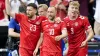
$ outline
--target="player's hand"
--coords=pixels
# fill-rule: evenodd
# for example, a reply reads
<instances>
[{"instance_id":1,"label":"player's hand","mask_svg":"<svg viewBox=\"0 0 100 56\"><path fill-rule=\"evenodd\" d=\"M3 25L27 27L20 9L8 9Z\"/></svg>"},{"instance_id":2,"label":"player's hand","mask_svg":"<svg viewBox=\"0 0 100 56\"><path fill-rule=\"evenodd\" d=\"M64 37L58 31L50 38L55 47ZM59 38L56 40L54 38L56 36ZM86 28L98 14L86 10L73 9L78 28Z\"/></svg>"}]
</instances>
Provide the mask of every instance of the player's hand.
<instances>
[{"instance_id":1,"label":"player's hand","mask_svg":"<svg viewBox=\"0 0 100 56\"><path fill-rule=\"evenodd\" d=\"M56 36L55 39L56 41L60 41L62 39L61 36Z\"/></svg>"},{"instance_id":2,"label":"player's hand","mask_svg":"<svg viewBox=\"0 0 100 56\"><path fill-rule=\"evenodd\" d=\"M33 53L33 56L37 56L38 48L36 48Z\"/></svg>"},{"instance_id":3,"label":"player's hand","mask_svg":"<svg viewBox=\"0 0 100 56\"><path fill-rule=\"evenodd\" d=\"M56 23L60 23L62 21L60 17L57 17L55 20Z\"/></svg>"},{"instance_id":4,"label":"player's hand","mask_svg":"<svg viewBox=\"0 0 100 56\"><path fill-rule=\"evenodd\" d=\"M80 47L82 47L86 46L87 42L85 41L82 42Z\"/></svg>"}]
</instances>

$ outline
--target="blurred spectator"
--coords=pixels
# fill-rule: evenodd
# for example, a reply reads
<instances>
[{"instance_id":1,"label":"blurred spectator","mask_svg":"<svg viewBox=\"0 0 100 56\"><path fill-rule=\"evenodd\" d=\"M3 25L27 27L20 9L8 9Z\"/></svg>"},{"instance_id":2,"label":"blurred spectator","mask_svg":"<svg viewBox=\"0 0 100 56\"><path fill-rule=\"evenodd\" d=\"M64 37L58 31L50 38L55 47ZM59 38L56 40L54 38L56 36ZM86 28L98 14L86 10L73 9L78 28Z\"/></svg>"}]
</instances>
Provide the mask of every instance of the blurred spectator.
<instances>
[{"instance_id":1,"label":"blurred spectator","mask_svg":"<svg viewBox=\"0 0 100 56\"><path fill-rule=\"evenodd\" d=\"M19 22L17 22L13 19L11 19L9 24L9 28L8 35L11 37L20 37L19 31L20 33L20 27L18 23Z\"/></svg>"},{"instance_id":2,"label":"blurred spectator","mask_svg":"<svg viewBox=\"0 0 100 56\"><path fill-rule=\"evenodd\" d=\"M73 1L78 1L80 5L80 15L87 16L88 16L88 6L89 0L75 0Z\"/></svg>"},{"instance_id":3,"label":"blurred spectator","mask_svg":"<svg viewBox=\"0 0 100 56\"><path fill-rule=\"evenodd\" d=\"M37 0L22 0L26 5L30 3L35 3L37 6L38 4Z\"/></svg>"},{"instance_id":4,"label":"blurred spectator","mask_svg":"<svg viewBox=\"0 0 100 56\"><path fill-rule=\"evenodd\" d=\"M4 26L8 25L9 21L8 22L8 17L5 10L5 5L3 0L0 0L0 26Z\"/></svg>"},{"instance_id":5,"label":"blurred spectator","mask_svg":"<svg viewBox=\"0 0 100 56\"><path fill-rule=\"evenodd\" d=\"M67 13L66 8L67 10L66 6L68 6L68 1L66 0L53 0L50 2L50 6L55 6L57 9L57 15L56 16L61 18L63 21L63 18L65 18Z\"/></svg>"},{"instance_id":6,"label":"blurred spectator","mask_svg":"<svg viewBox=\"0 0 100 56\"><path fill-rule=\"evenodd\" d=\"M20 31L20 27L18 23L18 22L15 21L15 19L10 19L10 21L8 31L8 36L9 34L8 41L9 39L8 43L8 47L9 53L12 53L11 55L13 56L14 55L18 55L18 51L19 47L18 48L19 43ZM16 53L13 53L14 52L16 51Z\"/></svg>"},{"instance_id":7,"label":"blurred spectator","mask_svg":"<svg viewBox=\"0 0 100 56\"><path fill-rule=\"evenodd\" d=\"M41 16L46 16L47 15L47 11L48 7L46 4L40 4L38 7L38 15Z\"/></svg>"},{"instance_id":8,"label":"blurred spectator","mask_svg":"<svg viewBox=\"0 0 100 56\"><path fill-rule=\"evenodd\" d=\"M95 5L95 1L94 0L90 0L89 5L88 4L89 9L88 12L89 10L89 15L88 16L90 23L93 29L94 27L94 16L95 10L94 9Z\"/></svg>"},{"instance_id":9,"label":"blurred spectator","mask_svg":"<svg viewBox=\"0 0 100 56\"><path fill-rule=\"evenodd\" d=\"M50 5L50 1L52 0L37 0L39 4L46 4L48 7Z\"/></svg>"},{"instance_id":10,"label":"blurred spectator","mask_svg":"<svg viewBox=\"0 0 100 56\"><path fill-rule=\"evenodd\" d=\"M18 13L19 11L19 7L21 4L19 0L10 0L10 3L12 10L13 11Z\"/></svg>"},{"instance_id":11,"label":"blurred spectator","mask_svg":"<svg viewBox=\"0 0 100 56\"><path fill-rule=\"evenodd\" d=\"M95 21L94 26L95 38L97 38L100 42L100 0L96 0L96 8L94 17Z\"/></svg>"}]
</instances>

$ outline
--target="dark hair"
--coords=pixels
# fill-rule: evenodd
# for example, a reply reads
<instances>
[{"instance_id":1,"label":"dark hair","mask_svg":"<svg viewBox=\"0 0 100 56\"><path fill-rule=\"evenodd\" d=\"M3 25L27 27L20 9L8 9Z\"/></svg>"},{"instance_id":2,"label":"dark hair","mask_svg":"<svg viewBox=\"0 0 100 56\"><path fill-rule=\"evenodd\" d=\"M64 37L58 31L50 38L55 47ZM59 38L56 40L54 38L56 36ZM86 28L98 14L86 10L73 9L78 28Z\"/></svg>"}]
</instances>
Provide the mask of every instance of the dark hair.
<instances>
[{"instance_id":1,"label":"dark hair","mask_svg":"<svg viewBox=\"0 0 100 56\"><path fill-rule=\"evenodd\" d=\"M19 12L24 13L26 13L26 7L20 6L19 8Z\"/></svg>"},{"instance_id":2,"label":"dark hair","mask_svg":"<svg viewBox=\"0 0 100 56\"><path fill-rule=\"evenodd\" d=\"M37 5L34 3L30 3L26 6L30 6L37 10Z\"/></svg>"}]
</instances>

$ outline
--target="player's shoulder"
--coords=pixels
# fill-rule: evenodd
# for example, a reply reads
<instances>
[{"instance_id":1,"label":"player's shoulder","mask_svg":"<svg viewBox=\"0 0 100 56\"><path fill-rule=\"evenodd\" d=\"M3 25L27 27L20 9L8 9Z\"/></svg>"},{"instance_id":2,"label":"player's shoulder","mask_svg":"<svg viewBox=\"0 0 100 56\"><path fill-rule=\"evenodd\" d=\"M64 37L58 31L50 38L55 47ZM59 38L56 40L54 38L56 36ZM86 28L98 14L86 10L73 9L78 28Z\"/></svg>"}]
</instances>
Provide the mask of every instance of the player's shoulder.
<instances>
[{"instance_id":1,"label":"player's shoulder","mask_svg":"<svg viewBox=\"0 0 100 56\"><path fill-rule=\"evenodd\" d=\"M25 17L23 16L28 16L23 13L15 13L15 15Z\"/></svg>"},{"instance_id":2,"label":"player's shoulder","mask_svg":"<svg viewBox=\"0 0 100 56\"><path fill-rule=\"evenodd\" d=\"M80 15L79 18L79 19L84 20L88 19L88 17Z\"/></svg>"}]
</instances>

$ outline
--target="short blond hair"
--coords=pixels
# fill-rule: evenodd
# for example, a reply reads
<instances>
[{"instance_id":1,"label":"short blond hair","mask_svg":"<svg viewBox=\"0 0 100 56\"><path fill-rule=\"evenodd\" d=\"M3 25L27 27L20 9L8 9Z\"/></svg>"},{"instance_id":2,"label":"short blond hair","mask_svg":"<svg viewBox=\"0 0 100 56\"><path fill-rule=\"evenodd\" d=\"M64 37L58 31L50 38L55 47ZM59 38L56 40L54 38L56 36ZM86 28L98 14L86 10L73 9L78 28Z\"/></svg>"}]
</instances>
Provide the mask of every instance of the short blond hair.
<instances>
[{"instance_id":1,"label":"short blond hair","mask_svg":"<svg viewBox=\"0 0 100 56\"><path fill-rule=\"evenodd\" d=\"M46 11L47 11L48 7L46 4L41 4L37 7L39 8L37 9L42 8Z\"/></svg>"},{"instance_id":2,"label":"short blond hair","mask_svg":"<svg viewBox=\"0 0 100 56\"><path fill-rule=\"evenodd\" d=\"M69 7L71 5L79 7L80 5L78 1L73 1L69 3Z\"/></svg>"}]
</instances>

